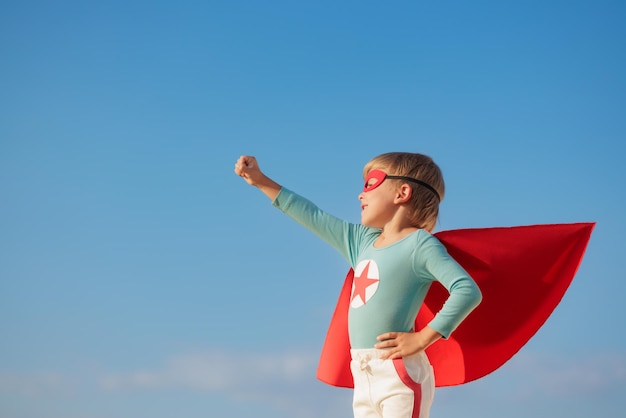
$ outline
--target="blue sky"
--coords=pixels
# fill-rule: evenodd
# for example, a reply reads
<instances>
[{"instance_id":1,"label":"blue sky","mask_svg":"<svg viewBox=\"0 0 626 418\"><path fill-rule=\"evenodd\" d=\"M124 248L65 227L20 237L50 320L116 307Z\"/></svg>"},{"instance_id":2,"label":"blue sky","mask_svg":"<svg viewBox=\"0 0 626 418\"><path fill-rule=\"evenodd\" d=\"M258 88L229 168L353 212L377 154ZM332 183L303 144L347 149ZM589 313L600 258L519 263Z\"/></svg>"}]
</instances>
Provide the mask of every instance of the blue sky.
<instances>
[{"instance_id":1,"label":"blue sky","mask_svg":"<svg viewBox=\"0 0 626 418\"><path fill-rule=\"evenodd\" d=\"M437 391L431 417L620 417L625 406L626 356L623 251L626 171L623 162L626 127L626 6L620 1L314 1L178 1L41 2L4 2L0 7L0 414L7 418L246 417L271 418L345 417L351 414L350 391L328 387L315 380L316 361L347 265L338 254L273 208L267 199L232 173L239 154L254 154L267 174L336 215L358 222L362 167L374 154L399 150L427 153L440 164L448 185L438 229L597 221L583 264L561 304L537 335L505 366L478 382Z\"/></svg>"}]
</instances>

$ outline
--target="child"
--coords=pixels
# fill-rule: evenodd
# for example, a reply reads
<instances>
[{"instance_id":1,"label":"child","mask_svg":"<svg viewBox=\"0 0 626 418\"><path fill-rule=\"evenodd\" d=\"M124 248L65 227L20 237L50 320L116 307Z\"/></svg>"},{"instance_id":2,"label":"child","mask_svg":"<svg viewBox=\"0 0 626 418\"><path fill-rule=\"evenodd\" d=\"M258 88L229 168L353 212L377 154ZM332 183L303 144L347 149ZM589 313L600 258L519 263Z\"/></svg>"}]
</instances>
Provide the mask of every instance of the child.
<instances>
[{"instance_id":1,"label":"child","mask_svg":"<svg viewBox=\"0 0 626 418\"><path fill-rule=\"evenodd\" d=\"M448 338L452 332L481 301L481 292L470 276L447 252L445 247L431 233L436 223L439 205L444 193L444 181L440 170L430 157L415 153L393 152L377 156L366 164L363 171L365 185L360 195L362 224L353 224L326 213L309 201L278 184L263 173L253 156L241 156L235 165L235 172L249 184L255 186L271 199L273 205L318 235L343 255L354 269L354 279L348 316L348 325L352 359L350 366L354 382L353 410L355 418L380 418L428 417L435 386L433 372L424 350L440 338ZM447 301L428 325L418 330L413 329L417 313L430 286L436 280L450 292Z\"/></svg>"}]
</instances>

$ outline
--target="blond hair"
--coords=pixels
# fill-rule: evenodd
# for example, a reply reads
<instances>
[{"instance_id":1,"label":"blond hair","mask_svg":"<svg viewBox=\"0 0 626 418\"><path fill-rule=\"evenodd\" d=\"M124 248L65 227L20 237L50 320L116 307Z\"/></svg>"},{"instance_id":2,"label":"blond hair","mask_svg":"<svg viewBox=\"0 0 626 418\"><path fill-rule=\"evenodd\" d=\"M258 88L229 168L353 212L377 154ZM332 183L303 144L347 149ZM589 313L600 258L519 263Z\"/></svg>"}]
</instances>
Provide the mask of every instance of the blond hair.
<instances>
[{"instance_id":1,"label":"blond hair","mask_svg":"<svg viewBox=\"0 0 626 418\"><path fill-rule=\"evenodd\" d=\"M426 187L412 182L404 182L412 187L412 195L407 205L409 220L413 226L432 232L436 225L439 213L439 204L445 193L445 186L443 176L440 169L431 157L422 154L403 152L391 152L379 155L373 158L364 166L363 173L364 178L372 169L379 169L390 175L411 177L426 183L437 191L438 196ZM403 181L391 179L387 181Z\"/></svg>"}]
</instances>

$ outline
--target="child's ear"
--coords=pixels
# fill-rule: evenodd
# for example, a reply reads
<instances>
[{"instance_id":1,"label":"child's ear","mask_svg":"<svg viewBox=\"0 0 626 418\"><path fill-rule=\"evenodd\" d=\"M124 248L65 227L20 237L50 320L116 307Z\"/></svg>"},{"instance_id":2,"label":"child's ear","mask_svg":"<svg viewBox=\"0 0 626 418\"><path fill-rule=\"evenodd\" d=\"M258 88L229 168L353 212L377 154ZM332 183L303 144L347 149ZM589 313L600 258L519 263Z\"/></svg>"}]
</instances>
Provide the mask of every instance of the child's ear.
<instances>
[{"instance_id":1,"label":"child's ear","mask_svg":"<svg viewBox=\"0 0 626 418\"><path fill-rule=\"evenodd\" d=\"M396 198L396 202L399 203L405 203L409 201L412 195L412 188L407 184L402 184L398 190L397 189Z\"/></svg>"}]
</instances>

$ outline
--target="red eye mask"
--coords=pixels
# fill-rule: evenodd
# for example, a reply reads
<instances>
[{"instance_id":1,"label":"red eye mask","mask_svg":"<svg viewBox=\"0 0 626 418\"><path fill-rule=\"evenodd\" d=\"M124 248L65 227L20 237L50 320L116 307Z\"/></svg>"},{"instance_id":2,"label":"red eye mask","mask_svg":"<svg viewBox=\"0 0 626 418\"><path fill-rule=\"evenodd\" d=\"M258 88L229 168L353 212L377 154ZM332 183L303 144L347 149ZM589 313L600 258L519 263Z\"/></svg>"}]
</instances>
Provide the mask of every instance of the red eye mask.
<instances>
[{"instance_id":1,"label":"red eye mask","mask_svg":"<svg viewBox=\"0 0 626 418\"><path fill-rule=\"evenodd\" d=\"M415 183L420 185L430 190L440 201L440 197L438 193L433 187L426 183L420 180L409 177L403 176L399 176L387 175L384 171L375 169L370 171L366 177L363 192L368 192L377 188L383 183L385 179L398 179L407 181Z\"/></svg>"},{"instance_id":2,"label":"red eye mask","mask_svg":"<svg viewBox=\"0 0 626 418\"><path fill-rule=\"evenodd\" d=\"M387 178L387 174L381 170L371 170L366 177L363 192L367 192L373 190L381 185L386 178Z\"/></svg>"}]
</instances>

